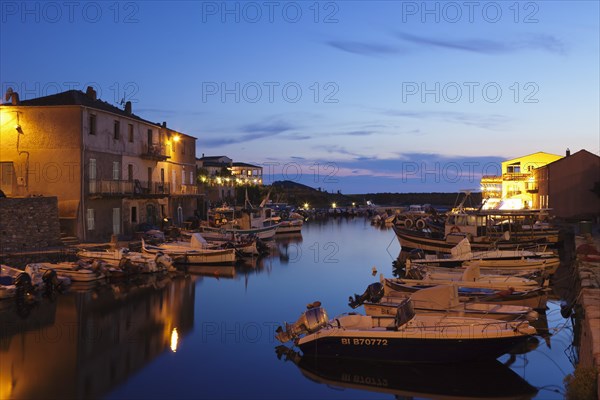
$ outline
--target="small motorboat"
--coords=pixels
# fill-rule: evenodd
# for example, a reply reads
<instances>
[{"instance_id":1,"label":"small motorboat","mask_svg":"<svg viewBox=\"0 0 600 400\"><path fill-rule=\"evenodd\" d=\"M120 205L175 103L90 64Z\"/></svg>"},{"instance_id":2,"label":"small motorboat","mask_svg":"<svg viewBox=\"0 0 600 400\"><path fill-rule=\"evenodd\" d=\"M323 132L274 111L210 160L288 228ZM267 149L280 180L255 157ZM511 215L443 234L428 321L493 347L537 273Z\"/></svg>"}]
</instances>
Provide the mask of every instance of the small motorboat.
<instances>
[{"instance_id":1,"label":"small motorboat","mask_svg":"<svg viewBox=\"0 0 600 400\"><path fill-rule=\"evenodd\" d=\"M302 350L305 355L385 360L401 363L454 363L487 360L493 360L527 341L536 333L536 329L526 321L501 321L492 319L428 315L415 313L410 297L397 306L396 317L378 317L355 314L344 314L329 320L326 311L320 306L312 307L305 311L294 324L285 324L285 328L279 327L276 331L276 339L283 343L291 341Z\"/></svg>"},{"instance_id":2,"label":"small motorboat","mask_svg":"<svg viewBox=\"0 0 600 400\"><path fill-rule=\"evenodd\" d=\"M163 271L170 271L174 270L174 261L170 256L161 252L151 255L138 252L132 252L125 248L99 251L85 250L80 250L76 255L82 259L91 260L97 259L102 260L112 265L121 266L127 262L133 266L138 267L139 273L151 273Z\"/></svg>"},{"instance_id":3,"label":"small motorboat","mask_svg":"<svg viewBox=\"0 0 600 400\"><path fill-rule=\"evenodd\" d=\"M521 319L526 319L531 322L539 318L539 313L529 307L486 302L460 301L457 287L453 285L439 285L417 291L413 293L401 292L396 296L385 296L384 287L379 281L368 286L362 295L355 294L353 298L349 297L349 305L354 309L363 305L366 314L373 316L394 316L398 307L405 299L411 297L415 312L419 314L426 313L426 314L481 318L489 318L510 321Z\"/></svg>"},{"instance_id":4,"label":"small motorboat","mask_svg":"<svg viewBox=\"0 0 600 400\"><path fill-rule=\"evenodd\" d=\"M106 275L102 272L103 266L102 262L98 260L94 260L93 262L87 262L80 260L76 262L46 263L48 262L29 264L30 268L39 268L40 271L45 272L49 270L55 271L58 277L66 277L75 282L88 282L101 280L106 278Z\"/></svg>"},{"instance_id":5,"label":"small motorboat","mask_svg":"<svg viewBox=\"0 0 600 400\"><path fill-rule=\"evenodd\" d=\"M448 284L456 286L458 291L460 301L483 302L488 302L529 307L542 310L546 310L547 294L547 289L539 286L530 288L520 289L509 287L502 289L486 287L480 287L476 285L470 284L465 285L463 281L448 282L436 281L425 282L420 280L408 280L397 278L385 278L380 273L380 282L384 285L385 295L392 296L404 296L403 292L413 293L420 290L444 284Z\"/></svg>"},{"instance_id":6,"label":"small motorboat","mask_svg":"<svg viewBox=\"0 0 600 400\"><path fill-rule=\"evenodd\" d=\"M236 262L236 248L217 248L219 249L204 248L201 242L197 242L198 238L192 234L191 242L164 243L158 246L148 245L142 238L142 248L144 253L155 255L160 252L167 254L174 259L176 263L189 264L232 264Z\"/></svg>"}]
</instances>

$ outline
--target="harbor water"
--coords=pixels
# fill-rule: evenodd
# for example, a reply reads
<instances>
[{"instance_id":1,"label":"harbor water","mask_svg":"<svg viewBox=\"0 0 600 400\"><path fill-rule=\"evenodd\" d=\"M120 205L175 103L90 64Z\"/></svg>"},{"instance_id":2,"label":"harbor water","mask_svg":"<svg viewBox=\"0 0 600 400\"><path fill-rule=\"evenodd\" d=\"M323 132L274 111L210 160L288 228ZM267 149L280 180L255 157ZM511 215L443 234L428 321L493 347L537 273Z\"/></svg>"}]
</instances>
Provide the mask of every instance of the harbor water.
<instances>
[{"instance_id":1,"label":"harbor water","mask_svg":"<svg viewBox=\"0 0 600 400\"><path fill-rule=\"evenodd\" d=\"M348 305L348 297L362 292L382 274L389 278L399 272L393 268L401 250L392 230L375 227L364 217L339 217L305 223L300 234L278 235L271 245L271 253L264 258L233 267L190 267L187 273L174 276L152 276L97 287L73 286L68 292L26 308L4 301L0 310L0 398L27 399L70 398L139 399L309 399L487 398L563 399L565 395L564 378L573 372L577 357L576 322L561 305L561 294L552 293L546 311L535 324L540 334L525 347L485 363L441 365L394 365L360 361L303 359L298 349L281 347L274 337L276 328L284 322L295 322L308 303L319 300L330 316L354 311Z\"/></svg>"}]
</instances>

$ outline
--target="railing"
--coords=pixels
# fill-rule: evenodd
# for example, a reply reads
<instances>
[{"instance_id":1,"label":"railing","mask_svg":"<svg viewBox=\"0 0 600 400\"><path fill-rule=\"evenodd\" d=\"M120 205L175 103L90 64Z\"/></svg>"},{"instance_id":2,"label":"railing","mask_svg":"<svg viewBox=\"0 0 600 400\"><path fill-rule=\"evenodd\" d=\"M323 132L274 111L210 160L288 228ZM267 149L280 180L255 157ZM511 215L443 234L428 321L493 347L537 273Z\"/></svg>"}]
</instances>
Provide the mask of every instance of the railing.
<instances>
[{"instance_id":1,"label":"railing","mask_svg":"<svg viewBox=\"0 0 600 400\"><path fill-rule=\"evenodd\" d=\"M90 180L88 186L89 194L104 195L111 195L115 196L124 195L169 195L171 192L170 184L166 182L151 182L135 180L131 181L125 180Z\"/></svg>"},{"instance_id":2,"label":"railing","mask_svg":"<svg viewBox=\"0 0 600 400\"><path fill-rule=\"evenodd\" d=\"M166 149L158 144L147 144L143 150L142 158L146 158L160 160L165 160L170 157L166 155Z\"/></svg>"},{"instance_id":3,"label":"railing","mask_svg":"<svg viewBox=\"0 0 600 400\"><path fill-rule=\"evenodd\" d=\"M521 181L528 180L531 176L531 174L525 173L504 173L502 177L504 181Z\"/></svg>"},{"instance_id":4,"label":"railing","mask_svg":"<svg viewBox=\"0 0 600 400\"><path fill-rule=\"evenodd\" d=\"M196 195L199 193L198 186L196 185L189 185L186 184L182 185L175 185L175 190L171 193L174 195Z\"/></svg>"}]
</instances>

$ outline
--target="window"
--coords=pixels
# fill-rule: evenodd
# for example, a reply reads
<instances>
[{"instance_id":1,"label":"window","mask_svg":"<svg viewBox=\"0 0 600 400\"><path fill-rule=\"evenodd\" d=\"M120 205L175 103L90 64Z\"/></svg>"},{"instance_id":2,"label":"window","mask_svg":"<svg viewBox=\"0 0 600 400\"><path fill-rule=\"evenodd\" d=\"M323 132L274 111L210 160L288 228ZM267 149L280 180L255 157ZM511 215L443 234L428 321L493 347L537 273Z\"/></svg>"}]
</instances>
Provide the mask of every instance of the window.
<instances>
[{"instance_id":1,"label":"window","mask_svg":"<svg viewBox=\"0 0 600 400\"><path fill-rule=\"evenodd\" d=\"M132 206L131 209L131 223L137 223L138 219L137 214L137 208L136 206Z\"/></svg>"},{"instance_id":2,"label":"window","mask_svg":"<svg viewBox=\"0 0 600 400\"><path fill-rule=\"evenodd\" d=\"M120 136L120 121L116 120L114 121L113 130L113 139L118 140Z\"/></svg>"},{"instance_id":3,"label":"window","mask_svg":"<svg viewBox=\"0 0 600 400\"><path fill-rule=\"evenodd\" d=\"M252 176L252 170L248 170L247 173L248 176Z\"/></svg>"},{"instance_id":4,"label":"window","mask_svg":"<svg viewBox=\"0 0 600 400\"><path fill-rule=\"evenodd\" d=\"M95 135L96 133L96 115L92 114L90 114L89 117L89 134L91 135Z\"/></svg>"},{"instance_id":5,"label":"window","mask_svg":"<svg viewBox=\"0 0 600 400\"><path fill-rule=\"evenodd\" d=\"M120 164L118 161L114 161L116 162L113 162L113 169L112 174L113 180L119 180L120 178Z\"/></svg>"},{"instance_id":6,"label":"window","mask_svg":"<svg viewBox=\"0 0 600 400\"><path fill-rule=\"evenodd\" d=\"M87 230L94 230L95 228L95 214L94 209L87 209Z\"/></svg>"},{"instance_id":7,"label":"window","mask_svg":"<svg viewBox=\"0 0 600 400\"><path fill-rule=\"evenodd\" d=\"M95 193L96 191L96 159L89 159L88 169L89 185L89 192L91 193Z\"/></svg>"},{"instance_id":8,"label":"window","mask_svg":"<svg viewBox=\"0 0 600 400\"><path fill-rule=\"evenodd\" d=\"M185 170L182 170L181 177L181 184L184 185L185 185Z\"/></svg>"},{"instance_id":9,"label":"window","mask_svg":"<svg viewBox=\"0 0 600 400\"><path fill-rule=\"evenodd\" d=\"M128 164L128 180L129 182L133 182L133 164Z\"/></svg>"},{"instance_id":10,"label":"window","mask_svg":"<svg viewBox=\"0 0 600 400\"><path fill-rule=\"evenodd\" d=\"M113 234L115 235L119 235L120 233L120 225L121 220L120 215L120 208L113 208L112 218L113 226Z\"/></svg>"},{"instance_id":11,"label":"window","mask_svg":"<svg viewBox=\"0 0 600 400\"><path fill-rule=\"evenodd\" d=\"M153 142L153 136L152 129L148 129L147 131L148 147L149 149L152 148Z\"/></svg>"},{"instance_id":12,"label":"window","mask_svg":"<svg viewBox=\"0 0 600 400\"><path fill-rule=\"evenodd\" d=\"M190 177L189 181L190 185L193 185L194 184L194 180L193 173L194 172L190 171Z\"/></svg>"},{"instance_id":13,"label":"window","mask_svg":"<svg viewBox=\"0 0 600 400\"><path fill-rule=\"evenodd\" d=\"M134 135L133 124L128 124L128 141L131 143L133 143L134 139Z\"/></svg>"}]
</instances>

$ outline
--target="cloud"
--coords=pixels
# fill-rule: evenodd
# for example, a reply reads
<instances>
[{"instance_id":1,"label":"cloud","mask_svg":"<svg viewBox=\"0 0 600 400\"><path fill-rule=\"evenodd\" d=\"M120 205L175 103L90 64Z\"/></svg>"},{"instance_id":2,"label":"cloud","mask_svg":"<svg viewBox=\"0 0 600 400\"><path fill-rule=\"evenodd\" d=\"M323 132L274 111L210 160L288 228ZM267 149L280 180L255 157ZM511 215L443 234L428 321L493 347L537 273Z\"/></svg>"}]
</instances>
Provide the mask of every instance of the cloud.
<instances>
[{"instance_id":1,"label":"cloud","mask_svg":"<svg viewBox=\"0 0 600 400\"><path fill-rule=\"evenodd\" d=\"M509 121L509 118L503 115L498 114L484 115L453 112L419 111L384 110L383 114L390 116L432 120L433 119L440 120L445 122L461 124L469 126L474 126L491 130L498 129ZM412 133L419 134L419 129L411 131Z\"/></svg>"},{"instance_id":2,"label":"cloud","mask_svg":"<svg viewBox=\"0 0 600 400\"><path fill-rule=\"evenodd\" d=\"M510 53L525 50L541 50L553 53L563 54L566 50L564 44L552 35L542 34L532 34L523 36L519 40L507 41L498 41L483 39L440 39L421 36L405 33L397 33L396 36L401 39L411 43L433 47L487 54L495 54Z\"/></svg>"},{"instance_id":3,"label":"cloud","mask_svg":"<svg viewBox=\"0 0 600 400\"><path fill-rule=\"evenodd\" d=\"M337 40L333 40L324 42L329 46L342 51L350 53L370 56L394 54L398 53L402 50L396 47L383 44L370 43L353 41Z\"/></svg>"},{"instance_id":4,"label":"cloud","mask_svg":"<svg viewBox=\"0 0 600 400\"><path fill-rule=\"evenodd\" d=\"M243 143L269 137L278 136L298 128L298 127L289 122L280 119L276 120L268 120L244 125L236 129L242 133L241 135L231 136L223 136L211 138L206 138L202 139L202 144L206 146L214 146L216 147L230 144ZM309 139L311 136L303 135L289 135L285 137L294 140L302 140Z\"/></svg>"}]
</instances>

